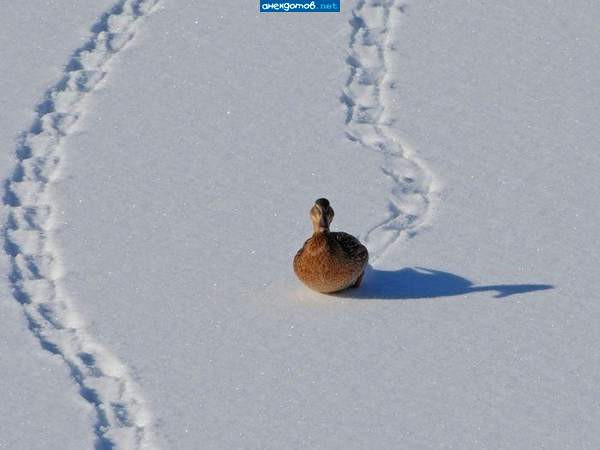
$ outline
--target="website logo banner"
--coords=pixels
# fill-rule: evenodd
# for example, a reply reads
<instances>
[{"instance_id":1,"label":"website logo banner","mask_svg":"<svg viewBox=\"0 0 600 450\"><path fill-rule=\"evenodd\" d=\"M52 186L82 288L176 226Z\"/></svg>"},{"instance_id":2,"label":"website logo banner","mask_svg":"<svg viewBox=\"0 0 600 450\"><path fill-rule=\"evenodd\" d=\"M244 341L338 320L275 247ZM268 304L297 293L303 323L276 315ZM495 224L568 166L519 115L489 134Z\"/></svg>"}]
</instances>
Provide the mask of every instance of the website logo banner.
<instances>
[{"instance_id":1,"label":"website logo banner","mask_svg":"<svg viewBox=\"0 0 600 450\"><path fill-rule=\"evenodd\" d=\"M340 4L341 0L303 0L290 2L286 1L270 0L260 0L260 12L266 13L273 12L340 12Z\"/></svg>"}]
</instances>

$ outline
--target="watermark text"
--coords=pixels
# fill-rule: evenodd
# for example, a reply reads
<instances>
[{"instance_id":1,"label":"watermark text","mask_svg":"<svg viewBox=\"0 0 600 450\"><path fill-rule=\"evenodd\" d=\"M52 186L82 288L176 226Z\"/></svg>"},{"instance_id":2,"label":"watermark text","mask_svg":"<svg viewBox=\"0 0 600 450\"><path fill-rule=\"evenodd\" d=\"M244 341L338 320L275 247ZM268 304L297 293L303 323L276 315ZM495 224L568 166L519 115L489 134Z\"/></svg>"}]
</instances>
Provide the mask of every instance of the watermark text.
<instances>
[{"instance_id":1,"label":"watermark text","mask_svg":"<svg viewBox=\"0 0 600 450\"><path fill-rule=\"evenodd\" d=\"M340 12L340 0L304 0L293 2L270 0L260 0L260 11L265 13L270 12Z\"/></svg>"}]
</instances>

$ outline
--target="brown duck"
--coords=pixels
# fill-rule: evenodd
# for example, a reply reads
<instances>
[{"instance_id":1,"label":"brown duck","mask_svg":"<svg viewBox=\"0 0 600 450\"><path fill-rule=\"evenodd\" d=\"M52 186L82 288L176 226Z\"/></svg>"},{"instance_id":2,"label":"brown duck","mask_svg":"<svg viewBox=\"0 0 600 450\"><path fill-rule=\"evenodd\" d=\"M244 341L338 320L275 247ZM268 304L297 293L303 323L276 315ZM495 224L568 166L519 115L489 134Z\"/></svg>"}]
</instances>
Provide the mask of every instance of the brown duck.
<instances>
[{"instance_id":1,"label":"brown duck","mask_svg":"<svg viewBox=\"0 0 600 450\"><path fill-rule=\"evenodd\" d=\"M365 268L368 262L368 250L360 241L351 235L343 232L331 232L329 228L334 216L334 212L326 198L319 198L315 203L310 212L311 219L314 231L312 237L308 239L297 253L293 261L294 270L299 279L311 289L324 293L331 293L351 287L355 288L359 286L362 280Z\"/></svg>"}]
</instances>

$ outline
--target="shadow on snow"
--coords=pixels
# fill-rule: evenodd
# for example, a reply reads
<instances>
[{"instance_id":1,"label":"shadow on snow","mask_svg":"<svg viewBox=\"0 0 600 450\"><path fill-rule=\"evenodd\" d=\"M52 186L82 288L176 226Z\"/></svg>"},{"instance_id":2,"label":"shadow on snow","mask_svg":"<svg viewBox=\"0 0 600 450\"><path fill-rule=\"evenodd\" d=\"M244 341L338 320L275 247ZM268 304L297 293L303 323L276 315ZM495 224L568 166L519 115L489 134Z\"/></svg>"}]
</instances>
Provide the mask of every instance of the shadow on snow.
<instances>
[{"instance_id":1,"label":"shadow on snow","mask_svg":"<svg viewBox=\"0 0 600 450\"><path fill-rule=\"evenodd\" d=\"M394 271L379 270L369 266L366 271L362 284L358 289L350 289L336 295L340 297L363 299L382 299L391 300L431 298L463 295L477 292L496 291L496 298L508 297L508 296L542 290L552 289L554 286L546 284L511 284L476 286L469 280L460 276L447 272L432 269L420 268L405 268Z\"/></svg>"}]
</instances>

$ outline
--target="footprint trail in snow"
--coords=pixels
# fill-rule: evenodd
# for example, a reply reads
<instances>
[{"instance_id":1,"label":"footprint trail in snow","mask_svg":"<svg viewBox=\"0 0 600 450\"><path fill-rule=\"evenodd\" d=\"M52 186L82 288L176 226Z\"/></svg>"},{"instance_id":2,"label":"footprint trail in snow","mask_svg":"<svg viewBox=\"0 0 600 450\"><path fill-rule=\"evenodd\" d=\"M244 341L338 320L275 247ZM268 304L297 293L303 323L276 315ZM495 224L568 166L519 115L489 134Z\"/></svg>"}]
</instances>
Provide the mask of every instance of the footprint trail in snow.
<instances>
[{"instance_id":1,"label":"footprint trail in snow","mask_svg":"<svg viewBox=\"0 0 600 450\"><path fill-rule=\"evenodd\" d=\"M65 141L73 131L73 127L85 112L85 98L109 72L111 58L121 51L134 36L140 21L154 9L158 0L121 0L92 27L92 36L83 46L76 50L66 66L60 81L48 91L36 109L36 117L31 128L22 133L16 149L17 160L10 177L5 181L3 202L5 211L3 234L5 250L10 259L9 278L13 295L22 307L30 330L44 349L62 358L68 367L81 395L95 410L94 429L97 449L123 448L154 448L149 408L127 367L89 334L73 301L65 291L61 256L53 238L57 217L52 191L59 174Z\"/></svg>"},{"instance_id":2,"label":"footprint trail in snow","mask_svg":"<svg viewBox=\"0 0 600 450\"><path fill-rule=\"evenodd\" d=\"M431 171L412 151L395 136L391 128L392 119L389 115L392 91L396 88L390 72L390 55L394 50L393 37L395 28L401 20L405 8L392 0L359 0L349 24L352 28L349 45L349 54L346 61L350 68L350 73L341 98L347 109L346 115L347 135L350 140L381 154L383 158L382 173L389 178L393 186L389 196L387 217L367 231L362 237L375 261L400 238L414 236L420 227L427 224L431 215L435 199L436 181Z\"/></svg>"}]
</instances>

